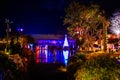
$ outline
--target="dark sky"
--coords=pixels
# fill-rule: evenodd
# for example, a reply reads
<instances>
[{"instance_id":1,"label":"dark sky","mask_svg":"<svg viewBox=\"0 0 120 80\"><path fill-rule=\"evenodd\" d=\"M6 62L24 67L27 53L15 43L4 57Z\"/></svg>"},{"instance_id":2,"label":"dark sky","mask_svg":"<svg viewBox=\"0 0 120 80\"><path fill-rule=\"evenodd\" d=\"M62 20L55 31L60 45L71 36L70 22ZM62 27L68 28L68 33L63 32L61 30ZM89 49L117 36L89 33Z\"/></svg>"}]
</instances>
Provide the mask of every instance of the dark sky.
<instances>
[{"instance_id":1,"label":"dark sky","mask_svg":"<svg viewBox=\"0 0 120 80\"><path fill-rule=\"evenodd\" d=\"M7 18L13 21L14 23L9 26L14 27L21 27L25 30L23 31L28 34L28 33L32 34L32 33L49 34L49 33L53 34L60 33L64 33L65 31L65 29L61 27L63 27L63 21L64 13L65 15L64 9L67 5L69 0L0 0L0 29L2 29L2 31L0 33L5 32L5 28L6 26L4 22L5 20L5 18ZM106 10L108 14L112 12L115 8L119 8L120 6L120 0L91 0L94 2L99 4ZM81 3L86 4L90 2L90 0L79 0Z\"/></svg>"},{"instance_id":2,"label":"dark sky","mask_svg":"<svg viewBox=\"0 0 120 80\"><path fill-rule=\"evenodd\" d=\"M34 1L30 0L2 0L2 1L0 0L0 20L4 23L0 23L2 24L0 27L2 26L6 26L3 24L5 24L4 22L5 18L7 18L13 21L14 23L10 26L13 27L12 25L16 26L17 28L17 26L22 27L24 28L24 32L27 33L40 33L42 34L49 33L47 34L52 33L62 33L64 29L62 29L63 23L62 24L64 13L64 9L66 5L66 0L32 0Z\"/></svg>"}]
</instances>

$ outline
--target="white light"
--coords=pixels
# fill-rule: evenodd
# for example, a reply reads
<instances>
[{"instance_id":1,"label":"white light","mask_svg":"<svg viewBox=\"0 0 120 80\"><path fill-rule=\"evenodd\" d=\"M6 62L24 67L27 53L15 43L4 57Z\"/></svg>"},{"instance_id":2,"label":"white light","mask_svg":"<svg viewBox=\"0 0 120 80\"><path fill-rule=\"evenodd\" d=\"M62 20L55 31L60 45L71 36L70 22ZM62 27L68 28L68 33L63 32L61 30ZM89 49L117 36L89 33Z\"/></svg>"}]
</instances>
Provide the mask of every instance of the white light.
<instances>
[{"instance_id":1,"label":"white light","mask_svg":"<svg viewBox=\"0 0 120 80\"><path fill-rule=\"evenodd\" d=\"M69 58L68 57L69 51L67 50L63 50L63 55L65 60Z\"/></svg>"},{"instance_id":2,"label":"white light","mask_svg":"<svg viewBox=\"0 0 120 80\"><path fill-rule=\"evenodd\" d=\"M119 11L115 13L114 13L112 18L111 16L111 25L110 29L113 34L118 34L116 35L120 34L120 12Z\"/></svg>"},{"instance_id":3,"label":"white light","mask_svg":"<svg viewBox=\"0 0 120 80\"><path fill-rule=\"evenodd\" d=\"M112 26L111 28L110 26L110 29L113 34L118 34L116 35L120 34L120 27L116 26Z\"/></svg>"},{"instance_id":4,"label":"white light","mask_svg":"<svg viewBox=\"0 0 120 80\"><path fill-rule=\"evenodd\" d=\"M64 48L65 46L68 47L69 46L68 42L67 35L65 35L65 38L63 46Z\"/></svg>"},{"instance_id":5,"label":"white light","mask_svg":"<svg viewBox=\"0 0 120 80\"><path fill-rule=\"evenodd\" d=\"M22 32L23 31L22 27L20 31Z\"/></svg>"}]
</instances>

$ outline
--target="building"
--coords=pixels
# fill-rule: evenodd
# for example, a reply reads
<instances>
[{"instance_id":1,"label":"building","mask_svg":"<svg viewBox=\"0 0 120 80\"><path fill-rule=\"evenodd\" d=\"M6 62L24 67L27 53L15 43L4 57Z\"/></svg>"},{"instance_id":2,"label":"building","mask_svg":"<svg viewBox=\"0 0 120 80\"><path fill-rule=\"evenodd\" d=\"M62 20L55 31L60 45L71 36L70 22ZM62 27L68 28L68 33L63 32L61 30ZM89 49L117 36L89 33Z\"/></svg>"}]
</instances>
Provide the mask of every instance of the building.
<instances>
[{"instance_id":1,"label":"building","mask_svg":"<svg viewBox=\"0 0 120 80\"><path fill-rule=\"evenodd\" d=\"M35 40L36 43L38 43L36 44L40 46L40 48L44 48L45 49L52 46L53 48L53 46L58 48L59 46L59 48L62 47L60 48L66 47L70 46L68 47L73 48L74 48L76 44L75 38L74 40L72 37L65 35L49 34L33 34L31 35Z\"/></svg>"}]
</instances>

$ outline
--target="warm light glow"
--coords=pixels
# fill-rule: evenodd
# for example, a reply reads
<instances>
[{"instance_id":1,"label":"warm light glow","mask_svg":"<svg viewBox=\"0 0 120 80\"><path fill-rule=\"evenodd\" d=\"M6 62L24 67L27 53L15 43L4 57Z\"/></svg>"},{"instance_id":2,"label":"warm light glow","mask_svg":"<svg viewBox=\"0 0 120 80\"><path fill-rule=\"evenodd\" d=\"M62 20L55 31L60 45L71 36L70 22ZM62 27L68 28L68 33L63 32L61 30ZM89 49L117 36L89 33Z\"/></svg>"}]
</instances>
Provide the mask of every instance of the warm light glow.
<instances>
[{"instance_id":1,"label":"warm light glow","mask_svg":"<svg viewBox=\"0 0 120 80\"><path fill-rule=\"evenodd\" d=\"M11 53L7 52L5 53L8 55Z\"/></svg>"}]
</instances>

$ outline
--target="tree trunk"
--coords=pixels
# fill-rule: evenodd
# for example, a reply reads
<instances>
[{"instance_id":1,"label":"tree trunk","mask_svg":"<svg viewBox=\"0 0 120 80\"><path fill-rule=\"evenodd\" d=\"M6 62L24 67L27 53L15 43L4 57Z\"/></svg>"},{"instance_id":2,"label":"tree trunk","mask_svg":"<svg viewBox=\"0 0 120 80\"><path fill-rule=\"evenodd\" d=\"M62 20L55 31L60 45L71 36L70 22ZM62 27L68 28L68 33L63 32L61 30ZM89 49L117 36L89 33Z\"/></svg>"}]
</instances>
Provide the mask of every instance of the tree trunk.
<instances>
[{"instance_id":1,"label":"tree trunk","mask_svg":"<svg viewBox=\"0 0 120 80\"><path fill-rule=\"evenodd\" d=\"M108 44L107 33L107 28L110 24L109 20L108 22L105 18L102 19L104 20L103 23L104 21L103 26L103 51L106 53L108 53L107 42Z\"/></svg>"}]
</instances>

